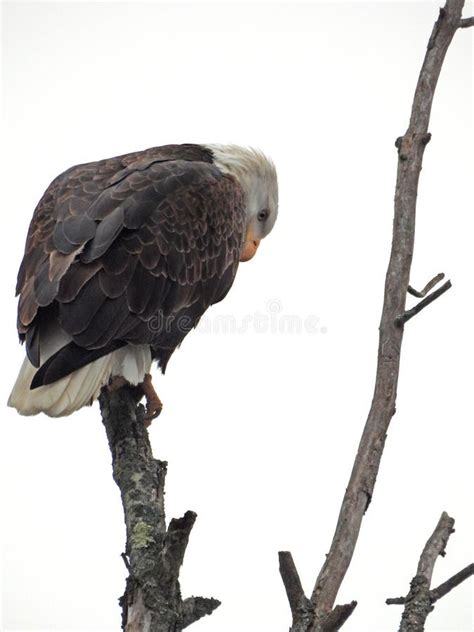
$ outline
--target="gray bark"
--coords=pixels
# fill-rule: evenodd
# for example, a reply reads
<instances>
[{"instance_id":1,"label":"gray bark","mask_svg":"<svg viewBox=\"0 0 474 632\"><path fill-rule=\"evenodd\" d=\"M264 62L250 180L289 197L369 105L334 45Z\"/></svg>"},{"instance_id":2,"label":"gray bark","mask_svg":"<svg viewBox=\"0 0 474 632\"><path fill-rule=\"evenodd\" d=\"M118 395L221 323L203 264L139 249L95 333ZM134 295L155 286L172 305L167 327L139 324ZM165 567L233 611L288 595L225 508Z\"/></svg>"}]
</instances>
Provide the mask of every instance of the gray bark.
<instances>
[{"instance_id":1,"label":"gray bark","mask_svg":"<svg viewBox=\"0 0 474 632\"><path fill-rule=\"evenodd\" d=\"M410 590L406 597L387 599L386 603L390 605L394 604L405 605L401 620L399 632L423 632L427 618L434 607L434 603L444 596L454 588L474 574L474 564L470 564L435 589L430 589L433 571L438 556L444 556L446 547L450 536L454 531L454 520L444 511L433 533L428 540L420 557L416 573L410 583Z\"/></svg>"},{"instance_id":2,"label":"gray bark","mask_svg":"<svg viewBox=\"0 0 474 632\"><path fill-rule=\"evenodd\" d=\"M464 0L447 0L433 28L415 91L409 126L405 134L397 140L398 162L391 254L386 276L383 306L379 334L378 358L373 399L341 508L331 547L317 579L310 601L305 597L289 552L284 553L281 573L293 615L293 621L290 632L326 632L338 630L355 608L356 602L342 606L334 606L338 591L349 566L355 549L363 517L371 502L389 425L395 409L404 323L452 286L449 282L422 300L418 306L409 311L405 309L414 244L417 192L424 151L429 140L428 127L434 93L445 55L456 30L461 26L461 17ZM426 293L443 275L437 275L420 294Z\"/></svg>"},{"instance_id":3,"label":"gray bark","mask_svg":"<svg viewBox=\"0 0 474 632\"><path fill-rule=\"evenodd\" d=\"M153 458L147 430L144 421L144 407L136 404L141 394L135 389L123 387L113 393L104 387L99 400L103 422L105 427L112 456L113 476L120 490L124 512L126 528L126 551L123 556L129 571L125 592L120 601L122 608L122 628L128 632L179 632L219 606L221 602L211 598L193 597L182 600L179 582L179 575L190 533L197 515L189 510L182 518L171 520L167 528L164 505L164 489L167 464Z\"/></svg>"}]
</instances>

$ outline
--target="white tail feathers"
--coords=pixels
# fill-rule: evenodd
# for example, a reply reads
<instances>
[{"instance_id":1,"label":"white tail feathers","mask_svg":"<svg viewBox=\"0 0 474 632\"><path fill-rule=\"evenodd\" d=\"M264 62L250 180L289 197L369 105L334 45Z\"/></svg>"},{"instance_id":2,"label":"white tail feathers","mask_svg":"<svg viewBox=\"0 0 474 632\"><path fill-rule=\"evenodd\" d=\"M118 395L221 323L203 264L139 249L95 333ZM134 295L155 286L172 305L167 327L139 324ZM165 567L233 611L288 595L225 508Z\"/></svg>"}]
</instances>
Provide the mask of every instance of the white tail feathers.
<instances>
[{"instance_id":1,"label":"white tail feathers","mask_svg":"<svg viewBox=\"0 0 474 632\"><path fill-rule=\"evenodd\" d=\"M135 385L142 382L146 373L149 373L151 365L151 353L148 345L127 345L86 365L54 383L31 390L30 385L37 369L25 358L8 401L8 406L15 408L21 415L33 415L43 412L51 417L57 417L66 416L86 405L90 405L99 395L101 389L109 380L113 376L119 375L124 377L129 383Z\"/></svg>"}]
</instances>

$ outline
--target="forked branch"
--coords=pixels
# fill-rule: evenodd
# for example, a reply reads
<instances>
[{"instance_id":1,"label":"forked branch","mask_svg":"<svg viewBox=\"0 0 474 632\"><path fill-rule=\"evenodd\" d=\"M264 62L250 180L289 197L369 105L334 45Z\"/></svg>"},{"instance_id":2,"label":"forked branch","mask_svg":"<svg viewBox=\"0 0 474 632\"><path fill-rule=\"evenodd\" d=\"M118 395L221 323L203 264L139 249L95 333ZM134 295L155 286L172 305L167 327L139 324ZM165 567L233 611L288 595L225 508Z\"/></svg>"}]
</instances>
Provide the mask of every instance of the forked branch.
<instances>
[{"instance_id":1,"label":"forked branch","mask_svg":"<svg viewBox=\"0 0 474 632\"><path fill-rule=\"evenodd\" d=\"M193 597L183 600L180 593L179 575L190 533L197 515L189 510L182 518L171 520L167 528L164 507L164 489L167 464L153 458L147 430L144 421L144 407L138 404L134 389L125 386L113 392L104 387L99 398L103 422L107 433L112 459L114 479L120 489L124 511L127 537L126 550L122 557L129 572L125 593L120 601L122 608L122 627L127 632L179 632L219 606L220 602L213 598Z\"/></svg>"},{"instance_id":2,"label":"forked branch","mask_svg":"<svg viewBox=\"0 0 474 632\"><path fill-rule=\"evenodd\" d=\"M461 17L464 0L447 0L433 28L415 91L409 126L405 134L397 140L398 164L391 254L386 276L383 308L380 326L377 369L373 399L341 508L331 547L317 579L310 601L310 610L296 606L305 602L295 585L296 569L289 571L289 565L283 566L282 573L293 616L292 632L328 632L339 629L355 607L355 603L334 607L337 594L351 561L356 545L363 516L371 501L389 425L395 409L401 349L404 327L400 326L451 287L449 282L422 300L413 310L405 311L414 243L417 192L424 151L429 140L428 127L435 89L446 53L456 31L461 25ZM424 291L428 292L439 279L435 278Z\"/></svg>"},{"instance_id":3,"label":"forked branch","mask_svg":"<svg viewBox=\"0 0 474 632\"><path fill-rule=\"evenodd\" d=\"M426 307L452 287L452 282L449 280L439 288L427 296L425 298L412 308L403 312L401 315L396 318L396 322L398 326L402 326L409 320L420 312Z\"/></svg>"},{"instance_id":4,"label":"forked branch","mask_svg":"<svg viewBox=\"0 0 474 632\"><path fill-rule=\"evenodd\" d=\"M447 543L450 536L454 531L454 519L450 518L447 513L443 512L437 526L427 542L420 557L416 574L410 582L410 591L406 597L387 599L386 604L392 604L405 605L400 625L399 632L422 632L428 615L433 609L433 604L461 583L474 574L474 564L471 564L435 589L430 589L431 581L434 568L438 556L444 556Z\"/></svg>"}]
</instances>

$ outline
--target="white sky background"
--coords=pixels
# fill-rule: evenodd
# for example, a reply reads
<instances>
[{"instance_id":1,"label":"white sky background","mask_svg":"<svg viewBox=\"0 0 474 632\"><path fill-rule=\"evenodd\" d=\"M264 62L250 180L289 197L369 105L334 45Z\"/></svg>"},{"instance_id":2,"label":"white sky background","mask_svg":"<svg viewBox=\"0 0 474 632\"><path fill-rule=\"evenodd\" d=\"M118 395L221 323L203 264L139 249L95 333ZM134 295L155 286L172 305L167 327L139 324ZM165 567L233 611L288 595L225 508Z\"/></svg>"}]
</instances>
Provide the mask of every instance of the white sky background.
<instances>
[{"instance_id":1,"label":"white sky background","mask_svg":"<svg viewBox=\"0 0 474 632\"><path fill-rule=\"evenodd\" d=\"M6 400L23 355L16 336L14 286L30 216L48 182L71 165L170 142L232 142L259 146L275 159L280 180L280 217L253 261L241 267L233 289L173 356L166 377L154 380L166 408L150 430L155 456L169 461L166 501L169 519L193 508L198 514L182 572L182 593L218 597L224 603L214 614L191 627L195 632L287 632L291 617L278 571L277 550L292 550L308 594L328 549L372 394L384 277L389 254L396 162L395 138L405 132L415 83L439 3L335 3L249 4L7 3L3 5L4 175L2 190L2 402ZM445 61L435 100L420 186L412 285L420 288L439 270L451 277L454 288L406 326L398 400L372 504L364 520L358 546L337 602L360 602L344 629L350 632L397 630L401 608L384 605L385 598L405 593L426 540L444 509L456 518L456 531L434 573L436 586L473 560L474 518L472 499L473 384L472 113L472 29L457 33ZM2 415L4 581L3 624L4 630L120 630L118 596L123 593L125 572L121 558L125 537L119 492L113 481L105 434L96 404L66 419L22 418L9 408ZM471 630L472 579L439 602L429 619L428 630ZM248 322L247 332L222 332L222 318L231 326ZM291 316L300 333L281 331L284 316Z\"/></svg>"}]
</instances>

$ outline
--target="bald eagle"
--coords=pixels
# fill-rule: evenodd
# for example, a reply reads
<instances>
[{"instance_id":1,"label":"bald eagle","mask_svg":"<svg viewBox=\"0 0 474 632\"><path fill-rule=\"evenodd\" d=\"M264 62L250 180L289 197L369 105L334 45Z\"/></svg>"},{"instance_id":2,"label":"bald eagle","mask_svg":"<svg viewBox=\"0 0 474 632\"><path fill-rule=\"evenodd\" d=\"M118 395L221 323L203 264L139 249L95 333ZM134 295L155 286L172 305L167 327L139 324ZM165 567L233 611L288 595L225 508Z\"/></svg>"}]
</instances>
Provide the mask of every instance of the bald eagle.
<instances>
[{"instance_id":1,"label":"bald eagle","mask_svg":"<svg viewBox=\"0 0 474 632\"><path fill-rule=\"evenodd\" d=\"M150 381L151 362L156 360L163 373L172 354L210 306L222 300L231 288L240 262L251 260L261 241L273 228L277 215L278 199L275 165L259 151L238 146L185 144L163 146L72 167L57 177L46 190L33 215L18 276L18 332L27 354L7 404L25 416L42 412L52 417L65 416L95 401L104 385L123 384L140 385L147 400L147 420L160 413L162 405Z\"/></svg>"}]
</instances>

